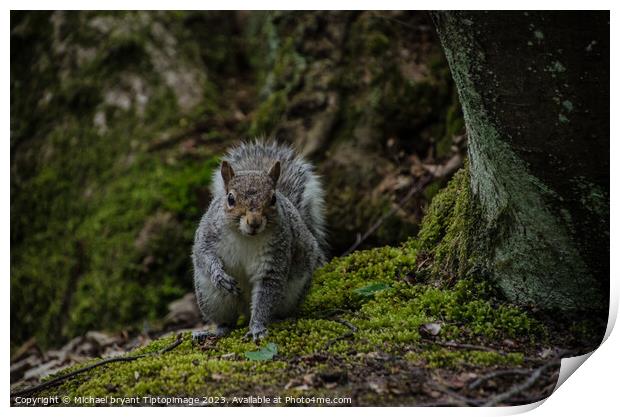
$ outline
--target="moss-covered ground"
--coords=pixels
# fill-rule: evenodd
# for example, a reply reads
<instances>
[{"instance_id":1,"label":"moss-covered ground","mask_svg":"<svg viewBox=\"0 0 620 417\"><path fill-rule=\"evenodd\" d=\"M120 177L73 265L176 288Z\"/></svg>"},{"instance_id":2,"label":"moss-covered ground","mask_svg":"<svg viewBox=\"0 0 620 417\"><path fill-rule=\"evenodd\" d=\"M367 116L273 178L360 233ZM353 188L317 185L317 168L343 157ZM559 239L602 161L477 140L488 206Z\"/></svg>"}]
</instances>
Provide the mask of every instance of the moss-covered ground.
<instances>
[{"instance_id":1,"label":"moss-covered ground","mask_svg":"<svg viewBox=\"0 0 620 417\"><path fill-rule=\"evenodd\" d=\"M567 340L560 341L546 319L503 301L490 281L471 272L454 280L438 280L433 267L423 268L420 263L443 259L429 250L432 239L444 241L447 235L458 241L462 235L446 233L455 229L459 204L465 204L466 171L462 171L436 196L418 240L412 239L402 245L355 252L345 257L335 258L316 272L312 286L296 316L271 324L268 337L259 346L243 339L247 323L241 318L238 328L226 337L194 341L190 332L181 333L182 343L164 354L159 352L173 343L178 336L172 333L125 355L152 354L132 361L107 364L93 369L37 394L67 396L74 405L82 405L81 398L107 398L107 405L112 404L112 398L138 397L143 405L149 398L208 398L202 405L242 405L249 396L292 398L351 398L351 405L410 405L436 403L438 397L449 404L463 404L463 398L450 389L464 389L473 406L502 388L496 384L490 386L480 383L476 391L463 386L490 372L505 369L527 372L545 362L544 354ZM590 338L592 327L585 322L574 326L567 331L583 342ZM522 400L528 402L550 393L548 379L544 386ZM88 365L88 363L64 370L48 379Z\"/></svg>"}]
</instances>

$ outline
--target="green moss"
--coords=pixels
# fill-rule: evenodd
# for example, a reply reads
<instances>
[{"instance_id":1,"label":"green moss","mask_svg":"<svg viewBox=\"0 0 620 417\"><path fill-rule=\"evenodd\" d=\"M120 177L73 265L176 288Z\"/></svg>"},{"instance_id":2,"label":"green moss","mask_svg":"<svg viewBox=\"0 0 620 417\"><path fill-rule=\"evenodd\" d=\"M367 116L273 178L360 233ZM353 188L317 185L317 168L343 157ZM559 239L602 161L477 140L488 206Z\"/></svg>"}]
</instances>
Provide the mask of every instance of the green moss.
<instances>
[{"instance_id":1,"label":"green moss","mask_svg":"<svg viewBox=\"0 0 620 417\"><path fill-rule=\"evenodd\" d=\"M453 280L457 276L465 276L476 263L474 259L475 237L474 229L476 220L476 207L472 199L469 181L469 172L467 163L465 167L456 173L445 189L435 196L423 220L419 235L421 252L425 256L432 258L432 262L426 263L425 269L429 270L439 279Z\"/></svg>"},{"instance_id":2,"label":"green moss","mask_svg":"<svg viewBox=\"0 0 620 417\"><path fill-rule=\"evenodd\" d=\"M361 344L357 348L366 351L374 349L378 346L383 350L396 352L420 340L420 325L436 322L442 323L440 339L466 339L472 337L481 337L487 340L494 340L500 338L520 338L532 341L544 337L545 333L542 326L515 307L495 304L489 300L489 291L469 281L463 281L450 290L444 290L424 285L395 284L393 289L384 291L376 295L373 300L363 305L357 314L353 316L353 323L364 331L359 340L366 340L371 343Z\"/></svg>"},{"instance_id":3,"label":"green moss","mask_svg":"<svg viewBox=\"0 0 620 417\"><path fill-rule=\"evenodd\" d=\"M332 261L317 272L314 279L312 289L302 306L302 311L308 313L321 310L322 306L327 306L331 309L346 309L358 307L364 298L354 290L361 288L370 283L390 283L414 270L416 248L412 245L401 248L386 247L356 252L346 257Z\"/></svg>"},{"instance_id":4,"label":"green moss","mask_svg":"<svg viewBox=\"0 0 620 417\"><path fill-rule=\"evenodd\" d=\"M432 201L432 200L443 187L442 182L438 181L436 181L431 183L425 188L423 192L425 197L428 201Z\"/></svg>"},{"instance_id":5,"label":"green moss","mask_svg":"<svg viewBox=\"0 0 620 417\"><path fill-rule=\"evenodd\" d=\"M264 36L268 38L267 46L263 45L254 49L250 54L250 58L261 73L259 77L261 93L264 99L253 116L251 125L248 134L252 136L269 136L273 134L276 128L284 118L291 92L295 90L301 82L306 65L306 60L296 49L296 40L299 35L286 36L281 41L271 19L265 19L265 15L259 15L252 20L262 22ZM297 30L303 30L303 25L298 25ZM261 54L265 56L258 57L257 54Z\"/></svg>"},{"instance_id":6,"label":"green moss","mask_svg":"<svg viewBox=\"0 0 620 417\"><path fill-rule=\"evenodd\" d=\"M77 230L77 238L84 242L89 255L90 268L79 280L65 331L69 335L97 327L113 327L118 323L133 323L137 320L154 320L165 314L167 303L179 297L191 288L189 273L189 261L186 248L191 246L195 225L200 216L199 195L206 190L216 161L214 157L205 163L188 162L179 168L162 164L154 160L137 161L128 173L122 173L97 195L94 202L95 208Z\"/></svg>"},{"instance_id":7,"label":"green moss","mask_svg":"<svg viewBox=\"0 0 620 417\"><path fill-rule=\"evenodd\" d=\"M207 187L210 183L213 170L220 164L217 158L211 158L205 161L185 161L182 165L168 168L159 173L157 180L161 182L162 204L164 208L172 212L181 214L187 218L193 220L202 214L204 207L201 206L198 193L201 192L207 193Z\"/></svg>"}]
</instances>

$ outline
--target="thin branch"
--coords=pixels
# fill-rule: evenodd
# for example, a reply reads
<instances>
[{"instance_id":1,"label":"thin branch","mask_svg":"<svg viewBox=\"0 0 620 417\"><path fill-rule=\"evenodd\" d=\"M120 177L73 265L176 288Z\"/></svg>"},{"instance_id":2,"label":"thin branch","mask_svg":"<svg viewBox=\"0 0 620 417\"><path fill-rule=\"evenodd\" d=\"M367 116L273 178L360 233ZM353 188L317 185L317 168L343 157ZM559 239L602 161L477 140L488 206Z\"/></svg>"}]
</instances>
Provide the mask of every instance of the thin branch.
<instances>
[{"instance_id":1,"label":"thin branch","mask_svg":"<svg viewBox=\"0 0 620 417\"><path fill-rule=\"evenodd\" d=\"M183 338L181 333L177 334L177 338L174 342L157 352L157 356L168 352L172 350L178 346L183 342Z\"/></svg>"},{"instance_id":2,"label":"thin branch","mask_svg":"<svg viewBox=\"0 0 620 417\"><path fill-rule=\"evenodd\" d=\"M105 359L97 362L93 364L66 374L45 382L23 390L12 392L10 397L26 396L47 388L58 385L62 382L75 376L104 365L116 362L128 362L149 356L160 355L170 351L180 345L183 341L182 334L179 334L174 342L157 352L151 352L133 356L114 357Z\"/></svg>"},{"instance_id":3,"label":"thin branch","mask_svg":"<svg viewBox=\"0 0 620 417\"><path fill-rule=\"evenodd\" d=\"M356 326L355 326L351 323L341 318L337 318L332 321L335 321L346 326L347 327L353 332L357 332L358 330Z\"/></svg>"}]
</instances>

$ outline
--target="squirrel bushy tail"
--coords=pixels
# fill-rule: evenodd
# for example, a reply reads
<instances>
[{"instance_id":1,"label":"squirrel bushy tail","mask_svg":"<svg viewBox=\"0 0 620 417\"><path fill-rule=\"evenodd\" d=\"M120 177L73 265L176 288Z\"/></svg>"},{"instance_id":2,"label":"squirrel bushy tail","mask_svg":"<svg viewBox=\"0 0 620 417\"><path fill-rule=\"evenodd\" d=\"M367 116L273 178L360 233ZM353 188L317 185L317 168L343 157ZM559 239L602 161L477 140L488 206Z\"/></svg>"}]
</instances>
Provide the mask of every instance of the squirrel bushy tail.
<instances>
[{"instance_id":1,"label":"squirrel bushy tail","mask_svg":"<svg viewBox=\"0 0 620 417\"><path fill-rule=\"evenodd\" d=\"M281 161L281 171L277 186L278 191L285 195L296 208L307 227L324 251L327 246L325 224L325 208L324 191L318 176L314 171L314 167L302 157L296 155L294 150L290 146L272 141L257 140L249 142L244 142L237 146L232 148L222 157L231 164L235 172L254 171L268 171L276 161ZM218 170L213 174L212 185L212 191L214 196L226 194L223 180Z\"/></svg>"}]
</instances>

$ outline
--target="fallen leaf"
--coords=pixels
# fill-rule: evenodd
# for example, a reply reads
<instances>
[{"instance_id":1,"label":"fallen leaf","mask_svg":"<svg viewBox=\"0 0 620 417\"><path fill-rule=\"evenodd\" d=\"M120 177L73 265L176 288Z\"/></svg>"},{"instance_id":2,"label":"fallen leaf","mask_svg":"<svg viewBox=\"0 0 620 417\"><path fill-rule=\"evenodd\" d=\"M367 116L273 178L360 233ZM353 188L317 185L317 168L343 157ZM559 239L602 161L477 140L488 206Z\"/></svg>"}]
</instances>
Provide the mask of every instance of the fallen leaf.
<instances>
[{"instance_id":1,"label":"fallen leaf","mask_svg":"<svg viewBox=\"0 0 620 417\"><path fill-rule=\"evenodd\" d=\"M17 381L23 376L25 372L41 364L41 361L39 357L35 355L30 355L30 356L11 364L10 369L11 378L11 382Z\"/></svg>"},{"instance_id":2,"label":"fallen leaf","mask_svg":"<svg viewBox=\"0 0 620 417\"><path fill-rule=\"evenodd\" d=\"M356 293L364 297L370 297L374 295L374 293L390 288L391 287L387 284L383 283L375 283L377 284L372 284L365 287L359 288L353 291Z\"/></svg>"},{"instance_id":3,"label":"fallen leaf","mask_svg":"<svg viewBox=\"0 0 620 417\"><path fill-rule=\"evenodd\" d=\"M270 342L263 348L257 351L244 352L244 355L250 360L260 361L271 360L276 355L278 351L277 346L275 343Z\"/></svg>"},{"instance_id":4,"label":"fallen leaf","mask_svg":"<svg viewBox=\"0 0 620 417\"><path fill-rule=\"evenodd\" d=\"M428 164L424 164L424 168L432 174L436 178L441 178L450 175L456 171L462 164L462 159L461 155L457 153L450 158L445 164L441 165Z\"/></svg>"}]
</instances>

